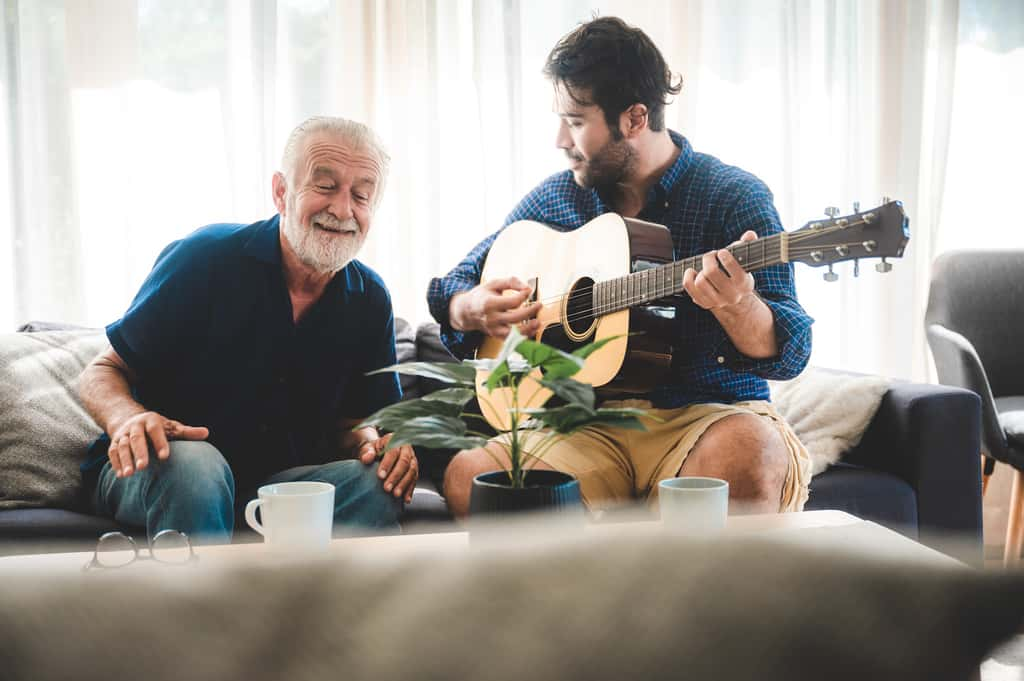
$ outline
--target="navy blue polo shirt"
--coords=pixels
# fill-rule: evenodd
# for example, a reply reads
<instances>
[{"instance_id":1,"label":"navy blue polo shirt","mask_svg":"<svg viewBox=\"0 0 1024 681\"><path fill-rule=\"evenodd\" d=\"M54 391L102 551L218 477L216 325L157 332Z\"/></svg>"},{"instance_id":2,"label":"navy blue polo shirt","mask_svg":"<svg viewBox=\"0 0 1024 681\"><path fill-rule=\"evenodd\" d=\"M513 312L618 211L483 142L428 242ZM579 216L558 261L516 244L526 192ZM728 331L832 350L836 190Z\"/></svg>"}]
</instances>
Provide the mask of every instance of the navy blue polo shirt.
<instances>
[{"instance_id":1,"label":"navy blue polo shirt","mask_svg":"<svg viewBox=\"0 0 1024 681\"><path fill-rule=\"evenodd\" d=\"M204 227L165 248L125 315L105 329L111 345L139 377L133 395L144 407L188 425L209 427L209 441L223 453L234 472L237 490L249 489L277 471L298 465L322 463L340 458L336 443L339 417L362 418L402 397L396 374L365 376L366 372L396 363L394 322L390 298L382 279L368 267L354 260L334 276L316 303L296 325L282 271L278 216L249 225L217 224ZM104 436L94 444L83 470L95 473L107 459L108 438Z\"/></svg>"}]
</instances>

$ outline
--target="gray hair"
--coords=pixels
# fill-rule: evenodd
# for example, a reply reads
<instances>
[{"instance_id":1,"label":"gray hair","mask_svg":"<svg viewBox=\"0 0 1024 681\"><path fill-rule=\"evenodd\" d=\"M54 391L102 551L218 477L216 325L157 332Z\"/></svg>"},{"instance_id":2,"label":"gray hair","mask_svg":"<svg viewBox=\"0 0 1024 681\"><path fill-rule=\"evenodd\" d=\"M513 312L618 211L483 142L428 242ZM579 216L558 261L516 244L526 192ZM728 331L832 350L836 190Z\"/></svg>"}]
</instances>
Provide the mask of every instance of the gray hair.
<instances>
[{"instance_id":1,"label":"gray hair","mask_svg":"<svg viewBox=\"0 0 1024 681\"><path fill-rule=\"evenodd\" d=\"M366 152L376 160L380 167L380 175L372 201L372 208L376 209L382 197L388 174L390 158L377 134L363 123L339 117L325 116L315 116L307 119L294 128L286 141L281 162L282 172L290 183L294 177L295 164L302 145L308 135L323 132L334 134L356 150Z\"/></svg>"}]
</instances>

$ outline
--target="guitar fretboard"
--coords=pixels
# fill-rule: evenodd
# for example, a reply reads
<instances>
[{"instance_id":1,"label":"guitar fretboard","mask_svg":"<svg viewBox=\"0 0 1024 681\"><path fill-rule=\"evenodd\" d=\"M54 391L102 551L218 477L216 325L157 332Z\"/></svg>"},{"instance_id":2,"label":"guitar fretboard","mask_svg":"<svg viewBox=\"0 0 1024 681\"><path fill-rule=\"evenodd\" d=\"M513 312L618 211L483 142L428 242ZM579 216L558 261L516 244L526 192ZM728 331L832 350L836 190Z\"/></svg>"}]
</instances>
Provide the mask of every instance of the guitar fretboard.
<instances>
[{"instance_id":1,"label":"guitar fretboard","mask_svg":"<svg viewBox=\"0 0 1024 681\"><path fill-rule=\"evenodd\" d=\"M601 315L608 314L683 292L683 277L686 269L693 269L698 273L702 271L702 256L695 256L595 284L593 288L593 299L594 313ZM730 246L726 248L746 271L751 272L776 264L788 262L788 233L783 232L774 235Z\"/></svg>"}]
</instances>

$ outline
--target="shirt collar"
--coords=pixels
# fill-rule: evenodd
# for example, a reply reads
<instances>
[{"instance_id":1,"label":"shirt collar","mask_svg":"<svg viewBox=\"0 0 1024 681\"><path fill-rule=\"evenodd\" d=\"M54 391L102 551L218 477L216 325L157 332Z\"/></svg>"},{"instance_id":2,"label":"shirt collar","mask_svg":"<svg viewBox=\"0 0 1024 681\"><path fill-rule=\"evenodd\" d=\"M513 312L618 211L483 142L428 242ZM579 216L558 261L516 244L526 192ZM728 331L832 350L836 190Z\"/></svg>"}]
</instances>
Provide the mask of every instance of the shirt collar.
<instances>
[{"instance_id":1,"label":"shirt collar","mask_svg":"<svg viewBox=\"0 0 1024 681\"><path fill-rule=\"evenodd\" d=\"M280 228L280 214L271 218L253 225L253 232L244 247L244 251L248 256L265 263L281 267ZM360 293L365 291L365 280L354 259L334 276L328 287L348 292Z\"/></svg>"},{"instance_id":2,"label":"shirt collar","mask_svg":"<svg viewBox=\"0 0 1024 681\"><path fill-rule=\"evenodd\" d=\"M674 186L683 176L692 164L694 153L692 148L687 139L680 134L672 130L669 130L669 135L675 145L680 148L680 152L676 160L665 172L660 179L657 186L659 186L666 196L669 194Z\"/></svg>"}]
</instances>

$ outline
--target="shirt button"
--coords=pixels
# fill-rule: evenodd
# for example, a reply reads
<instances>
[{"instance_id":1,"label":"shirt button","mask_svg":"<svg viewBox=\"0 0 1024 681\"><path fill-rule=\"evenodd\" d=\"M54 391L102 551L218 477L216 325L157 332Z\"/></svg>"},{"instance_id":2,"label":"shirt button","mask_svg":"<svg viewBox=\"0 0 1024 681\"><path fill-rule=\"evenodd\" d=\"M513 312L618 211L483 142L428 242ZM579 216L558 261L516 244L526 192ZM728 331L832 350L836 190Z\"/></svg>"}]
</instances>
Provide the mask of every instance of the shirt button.
<instances>
[{"instance_id":1,"label":"shirt button","mask_svg":"<svg viewBox=\"0 0 1024 681\"><path fill-rule=\"evenodd\" d=\"M724 364L725 363L725 359L724 356L718 356L717 358L717 362L720 364Z\"/></svg>"},{"instance_id":2,"label":"shirt button","mask_svg":"<svg viewBox=\"0 0 1024 681\"><path fill-rule=\"evenodd\" d=\"M666 201L664 203L664 208L667 209L669 208L669 203L670 202Z\"/></svg>"}]
</instances>

